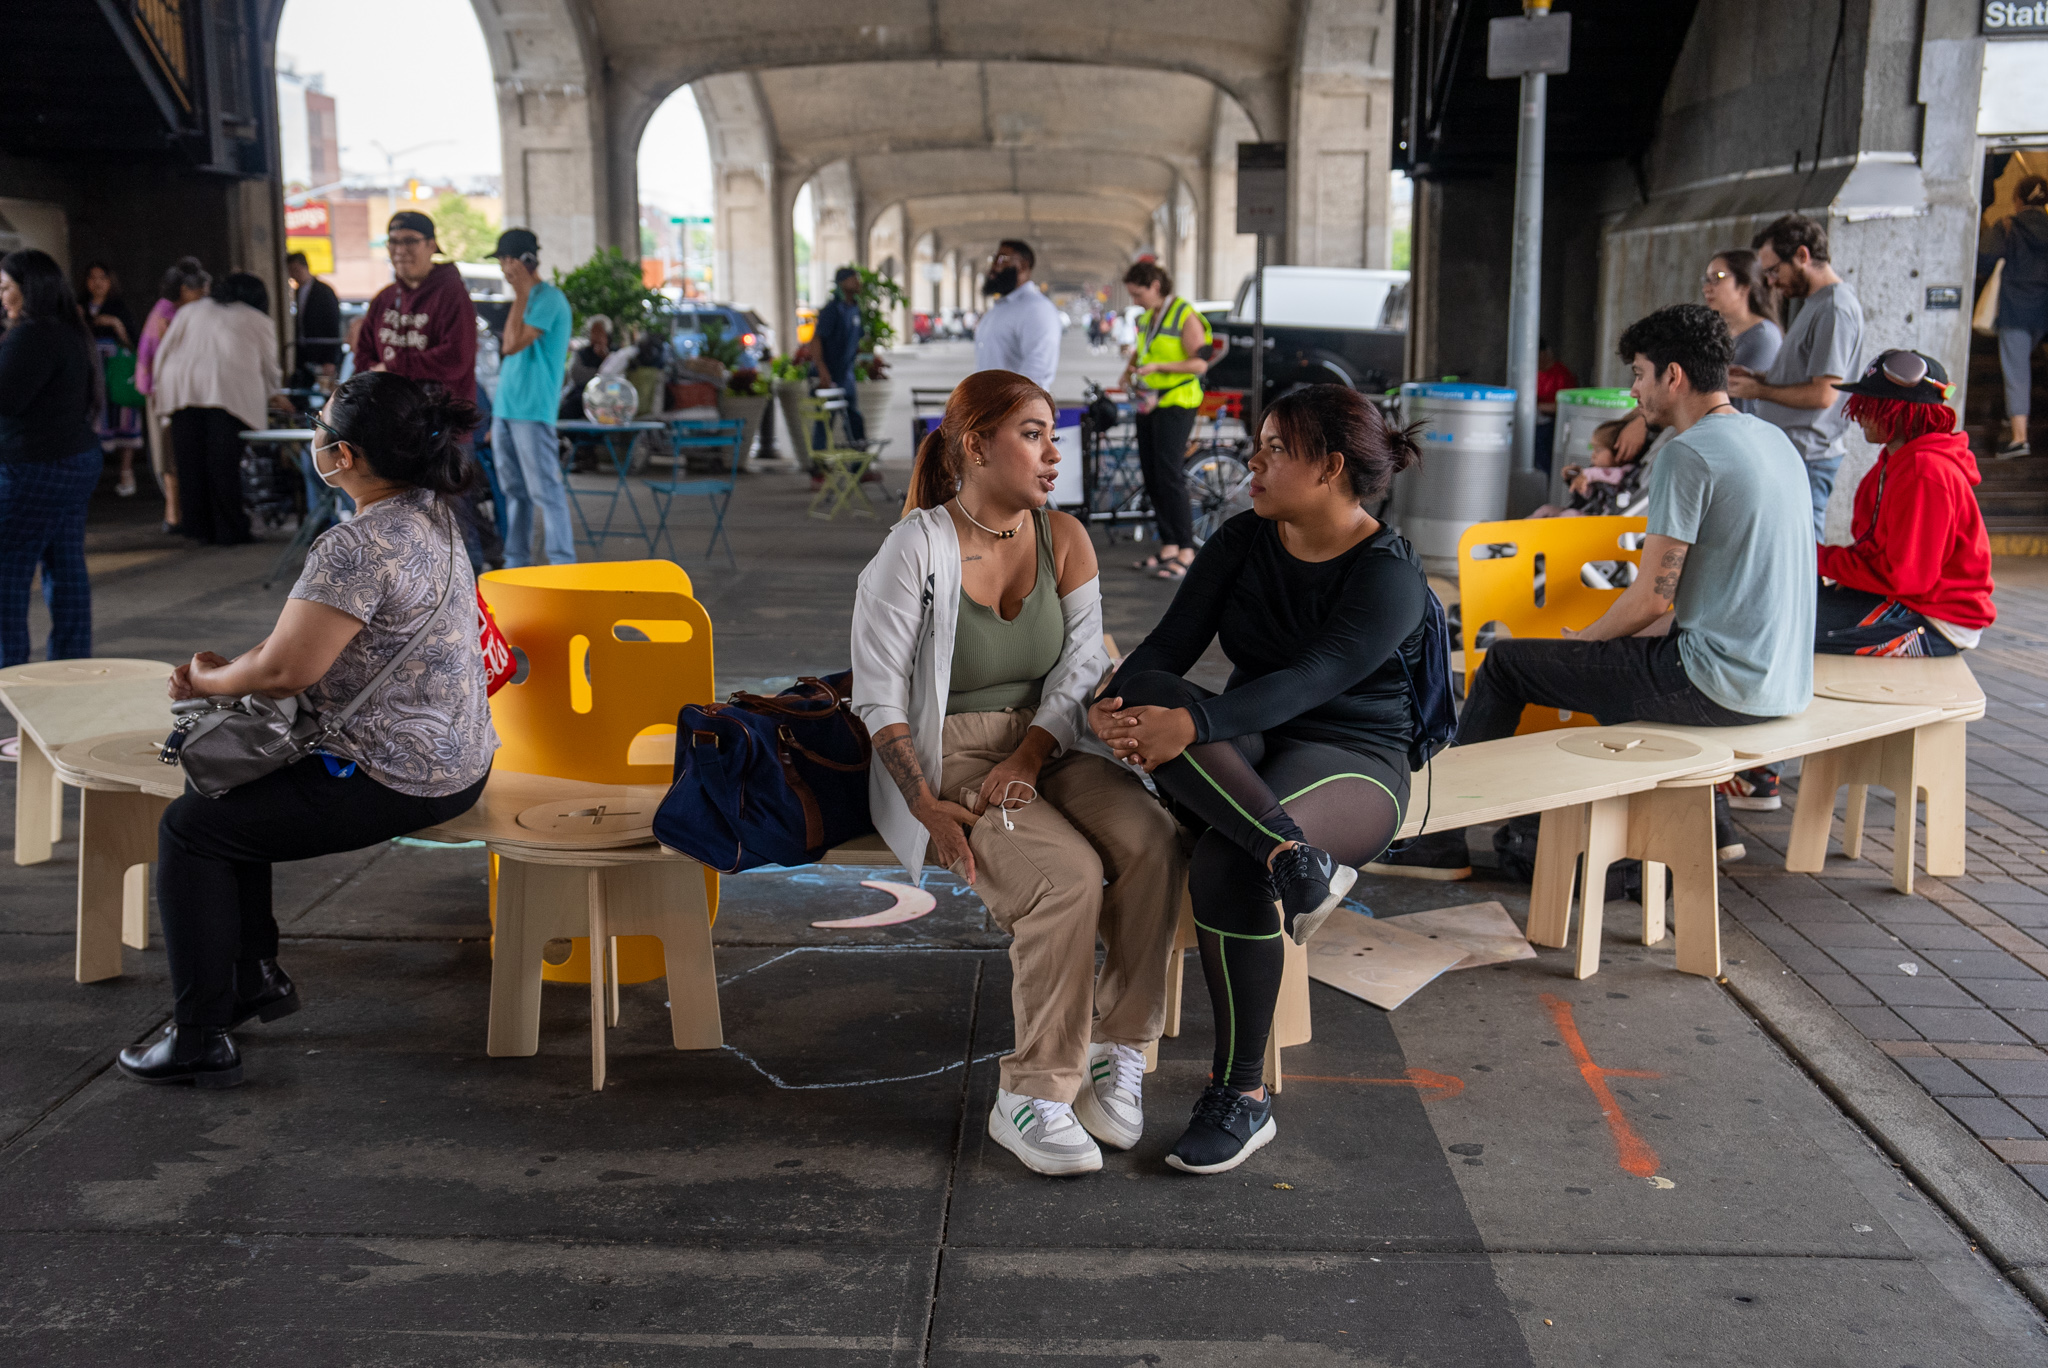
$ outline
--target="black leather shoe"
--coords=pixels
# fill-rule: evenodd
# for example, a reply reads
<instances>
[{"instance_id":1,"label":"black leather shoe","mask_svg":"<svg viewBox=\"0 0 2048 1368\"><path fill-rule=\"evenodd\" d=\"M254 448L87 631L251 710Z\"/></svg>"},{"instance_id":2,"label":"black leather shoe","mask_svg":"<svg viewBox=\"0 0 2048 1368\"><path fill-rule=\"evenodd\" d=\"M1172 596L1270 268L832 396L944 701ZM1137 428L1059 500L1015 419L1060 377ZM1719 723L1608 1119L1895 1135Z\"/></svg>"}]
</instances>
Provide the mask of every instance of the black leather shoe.
<instances>
[{"instance_id":1,"label":"black leather shoe","mask_svg":"<svg viewBox=\"0 0 2048 1368\"><path fill-rule=\"evenodd\" d=\"M118 1066L126 1074L142 1082L163 1084L188 1082L202 1088L230 1088L243 1082L243 1069L238 1050L229 1032L218 1028L173 1025L153 1045L126 1047L118 1055Z\"/></svg>"},{"instance_id":2,"label":"black leather shoe","mask_svg":"<svg viewBox=\"0 0 2048 1368\"><path fill-rule=\"evenodd\" d=\"M237 967L237 992L235 1012L228 1030L238 1029L253 1018L268 1023L297 1012L301 1005L294 983L273 958L256 961L253 973L245 967Z\"/></svg>"}]
</instances>

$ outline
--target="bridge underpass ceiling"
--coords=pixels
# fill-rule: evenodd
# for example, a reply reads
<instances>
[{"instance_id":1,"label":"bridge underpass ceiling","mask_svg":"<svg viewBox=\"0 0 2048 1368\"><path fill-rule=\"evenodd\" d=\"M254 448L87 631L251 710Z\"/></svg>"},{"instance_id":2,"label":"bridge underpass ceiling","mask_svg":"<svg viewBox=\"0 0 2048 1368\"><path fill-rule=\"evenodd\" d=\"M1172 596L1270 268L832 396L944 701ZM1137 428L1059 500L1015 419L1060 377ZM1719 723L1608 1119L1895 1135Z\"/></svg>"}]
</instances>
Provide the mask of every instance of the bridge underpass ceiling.
<instances>
[{"instance_id":1,"label":"bridge underpass ceiling","mask_svg":"<svg viewBox=\"0 0 2048 1368\"><path fill-rule=\"evenodd\" d=\"M758 0L740 7L723 0L585 0L600 38L615 99L614 129L636 134L664 97L679 86L719 72L753 70L767 77L780 68L839 68L880 63L908 71L913 66L1008 66L1060 64L1058 69L1118 67L1185 74L1226 90L1244 107L1263 137L1284 137L1289 113L1289 83L1301 20L1300 3L1178 0L1170 7L1146 0L840 0L828 7L811 0ZM897 102L918 99L903 80L858 88L854 105L868 107L897 130L915 130L917 117L889 117ZM1207 124L1207 104L1195 123Z\"/></svg>"}]
</instances>

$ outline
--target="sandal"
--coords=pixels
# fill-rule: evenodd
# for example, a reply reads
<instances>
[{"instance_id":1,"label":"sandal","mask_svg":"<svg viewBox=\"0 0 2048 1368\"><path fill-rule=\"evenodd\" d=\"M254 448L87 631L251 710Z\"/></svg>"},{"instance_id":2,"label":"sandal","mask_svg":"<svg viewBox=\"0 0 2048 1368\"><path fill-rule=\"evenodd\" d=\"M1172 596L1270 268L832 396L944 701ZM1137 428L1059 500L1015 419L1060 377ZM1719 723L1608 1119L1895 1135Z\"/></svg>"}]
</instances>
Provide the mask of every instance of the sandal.
<instances>
[{"instance_id":1,"label":"sandal","mask_svg":"<svg viewBox=\"0 0 2048 1368\"><path fill-rule=\"evenodd\" d=\"M1161 567L1162 563L1156 555L1151 555L1140 561L1132 563L1131 569L1141 572L1151 572L1156 571Z\"/></svg>"},{"instance_id":2,"label":"sandal","mask_svg":"<svg viewBox=\"0 0 2048 1368\"><path fill-rule=\"evenodd\" d=\"M1185 578L1191 562L1186 562L1175 560L1162 563L1156 574L1157 579L1170 581L1179 581Z\"/></svg>"}]
</instances>

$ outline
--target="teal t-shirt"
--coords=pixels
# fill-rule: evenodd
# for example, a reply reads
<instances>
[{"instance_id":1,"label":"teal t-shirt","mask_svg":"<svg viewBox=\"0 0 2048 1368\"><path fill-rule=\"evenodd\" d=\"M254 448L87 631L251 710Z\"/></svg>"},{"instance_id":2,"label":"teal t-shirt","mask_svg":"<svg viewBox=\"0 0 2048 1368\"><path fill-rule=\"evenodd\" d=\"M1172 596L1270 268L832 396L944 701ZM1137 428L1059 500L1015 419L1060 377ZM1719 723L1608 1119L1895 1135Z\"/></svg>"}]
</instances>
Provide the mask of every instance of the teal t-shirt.
<instances>
[{"instance_id":1,"label":"teal t-shirt","mask_svg":"<svg viewBox=\"0 0 2048 1368\"><path fill-rule=\"evenodd\" d=\"M492 416L515 421L555 422L559 412L566 357L571 337L571 308L560 288L542 281L530 291L524 321L542 335L524 349L502 360Z\"/></svg>"},{"instance_id":2,"label":"teal t-shirt","mask_svg":"<svg viewBox=\"0 0 2048 1368\"><path fill-rule=\"evenodd\" d=\"M1759 718L1800 713L1811 701L1817 565L1808 479L1800 454L1781 429L1751 414L1708 415L1672 440L1655 457L1649 477L1646 531L1690 544L1674 606L1682 660L1690 682L1724 708Z\"/></svg>"}]
</instances>

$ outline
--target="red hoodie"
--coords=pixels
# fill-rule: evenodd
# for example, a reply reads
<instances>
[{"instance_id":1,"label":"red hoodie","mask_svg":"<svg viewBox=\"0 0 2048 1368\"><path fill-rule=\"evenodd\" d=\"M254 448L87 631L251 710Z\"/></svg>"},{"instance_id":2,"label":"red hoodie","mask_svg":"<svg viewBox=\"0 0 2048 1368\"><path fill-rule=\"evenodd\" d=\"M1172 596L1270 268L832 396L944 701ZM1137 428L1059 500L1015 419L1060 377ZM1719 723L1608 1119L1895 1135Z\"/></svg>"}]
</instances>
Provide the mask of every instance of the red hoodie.
<instances>
[{"instance_id":1,"label":"red hoodie","mask_svg":"<svg viewBox=\"0 0 2048 1368\"><path fill-rule=\"evenodd\" d=\"M436 382L466 402L475 403L476 314L460 272L453 263L436 264L416 290L395 281L372 298L362 326L362 340L373 364L421 382Z\"/></svg>"},{"instance_id":2,"label":"red hoodie","mask_svg":"<svg viewBox=\"0 0 2048 1368\"><path fill-rule=\"evenodd\" d=\"M1989 540L1973 490L1981 478L1964 434L1956 432L1921 436L1883 455L1858 487L1854 503L1851 546L1820 545L1818 552L1819 573L1844 586L1896 599L1915 612L1966 628L1982 628L1995 622Z\"/></svg>"}]
</instances>

